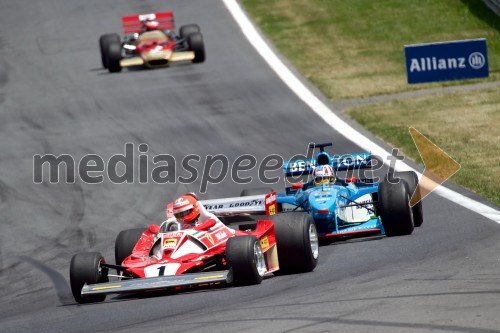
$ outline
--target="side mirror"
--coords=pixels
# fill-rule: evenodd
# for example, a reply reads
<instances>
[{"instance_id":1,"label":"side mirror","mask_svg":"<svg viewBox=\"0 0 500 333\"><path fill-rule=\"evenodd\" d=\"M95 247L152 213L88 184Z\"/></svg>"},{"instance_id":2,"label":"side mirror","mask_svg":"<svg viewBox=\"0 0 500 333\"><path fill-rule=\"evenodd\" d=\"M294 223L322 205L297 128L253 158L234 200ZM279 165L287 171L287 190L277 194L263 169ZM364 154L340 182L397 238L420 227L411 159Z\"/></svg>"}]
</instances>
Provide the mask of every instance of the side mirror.
<instances>
[{"instance_id":1,"label":"side mirror","mask_svg":"<svg viewBox=\"0 0 500 333\"><path fill-rule=\"evenodd\" d=\"M355 183L357 179L356 177L349 177L351 178L346 178L345 181L345 183Z\"/></svg>"},{"instance_id":2,"label":"side mirror","mask_svg":"<svg viewBox=\"0 0 500 333\"><path fill-rule=\"evenodd\" d=\"M216 223L217 222L213 219L208 219L200 225L199 225L195 227L194 226L194 230L201 231L205 231L209 229L215 225Z\"/></svg>"},{"instance_id":3,"label":"side mirror","mask_svg":"<svg viewBox=\"0 0 500 333\"><path fill-rule=\"evenodd\" d=\"M151 232L153 234L158 234L160 230L160 227L159 226L155 224L151 224L148 228L149 232Z\"/></svg>"},{"instance_id":4,"label":"side mirror","mask_svg":"<svg viewBox=\"0 0 500 333\"><path fill-rule=\"evenodd\" d=\"M292 189L298 190L296 189L301 189L303 188L303 184L301 183L296 183L292 184Z\"/></svg>"}]
</instances>

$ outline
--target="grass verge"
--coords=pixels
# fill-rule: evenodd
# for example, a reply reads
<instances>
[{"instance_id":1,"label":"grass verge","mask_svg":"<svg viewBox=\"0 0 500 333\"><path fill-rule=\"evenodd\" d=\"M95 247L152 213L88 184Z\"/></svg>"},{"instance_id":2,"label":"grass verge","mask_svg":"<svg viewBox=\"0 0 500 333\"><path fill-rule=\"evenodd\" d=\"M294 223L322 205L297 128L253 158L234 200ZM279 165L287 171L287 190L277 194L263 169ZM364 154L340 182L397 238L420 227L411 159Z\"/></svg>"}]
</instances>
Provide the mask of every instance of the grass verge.
<instances>
[{"instance_id":1,"label":"grass verge","mask_svg":"<svg viewBox=\"0 0 500 333\"><path fill-rule=\"evenodd\" d=\"M479 0L422 0L416 1L394 0L242 0L248 11L261 28L283 54L300 70L302 74L316 85L331 99L352 98L458 84L454 82L414 85L407 85L406 78L404 51L404 45L421 43L474 38L487 38L491 76L489 80L500 80L500 20Z\"/></svg>"},{"instance_id":2,"label":"grass verge","mask_svg":"<svg viewBox=\"0 0 500 333\"><path fill-rule=\"evenodd\" d=\"M420 157L408 131L409 126L413 126L424 134L439 147L446 147L445 151L457 161L463 168L452 177L453 181L500 205L500 151L500 131L497 126L500 122L500 94L496 89L478 92L464 92L452 94L446 97L433 95L394 101L377 105L367 105L352 108L346 111L350 116L376 135L392 146L401 148L405 155L422 164Z\"/></svg>"},{"instance_id":3,"label":"grass verge","mask_svg":"<svg viewBox=\"0 0 500 333\"><path fill-rule=\"evenodd\" d=\"M417 1L397 0L241 0L245 7L256 22L284 56L294 64L298 70L332 100L355 98L469 83L500 80L500 19L479 0L421 0ZM345 111L354 119L393 146L402 148L407 155L421 163L418 153L408 132L408 126L414 126L460 163L463 169L451 179L457 183L478 193L500 206L500 157L498 153L500 149L500 93L492 90L440 95L431 95L381 104L356 107ZM414 85L407 85L403 45L470 38L487 38L490 73L490 78L486 79Z\"/></svg>"}]
</instances>

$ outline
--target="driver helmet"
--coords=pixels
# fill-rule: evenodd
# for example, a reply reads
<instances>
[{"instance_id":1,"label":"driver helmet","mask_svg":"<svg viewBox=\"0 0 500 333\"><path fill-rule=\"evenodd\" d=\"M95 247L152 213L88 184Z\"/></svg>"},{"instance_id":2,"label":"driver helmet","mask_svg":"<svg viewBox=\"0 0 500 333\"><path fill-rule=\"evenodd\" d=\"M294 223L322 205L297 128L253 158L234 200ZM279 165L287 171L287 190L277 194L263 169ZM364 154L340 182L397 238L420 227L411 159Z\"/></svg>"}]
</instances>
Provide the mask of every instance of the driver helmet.
<instances>
[{"instance_id":1,"label":"driver helmet","mask_svg":"<svg viewBox=\"0 0 500 333\"><path fill-rule=\"evenodd\" d=\"M176 219L180 222L186 223L190 223L195 222L198 218L200 214L198 203L197 199L191 194L186 195L182 196L175 200L173 207L173 213Z\"/></svg>"},{"instance_id":2,"label":"driver helmet","mask_svg":"<svg viewBox=\"0 0 500 333\"><path fill-rule=\"evenodd\" d=\"M323 184L327 185L335 183L336 179L335 174L333 168L329 165L323 165L316 167L313 171L314 183L316 186L320 186Z\"/></svg>"},{"instance_id":3,"label":"driver helmet","mask_svg":"<svg viewBox=\"0 0 500 333\"><path fill-rule=\"evenodd\" d=\"M143 32L157 30L159 29L159 22L155 20L148 20L144 22L143 23L143 28L142 30Z\"/></svg>"}]
</instances>

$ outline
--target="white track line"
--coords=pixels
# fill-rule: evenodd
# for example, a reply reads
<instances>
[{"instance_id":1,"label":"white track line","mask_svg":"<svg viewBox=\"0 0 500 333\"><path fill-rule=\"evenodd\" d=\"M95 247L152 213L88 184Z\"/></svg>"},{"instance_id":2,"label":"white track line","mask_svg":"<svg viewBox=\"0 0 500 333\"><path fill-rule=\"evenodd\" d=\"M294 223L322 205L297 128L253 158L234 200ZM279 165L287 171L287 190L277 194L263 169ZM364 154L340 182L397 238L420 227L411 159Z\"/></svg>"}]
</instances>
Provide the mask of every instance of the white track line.
<instances>
[{"instance_id":1,"label":"white track line","mask_svg":"<svg viewBox=\"0 0 500 333\"><path fill-rule=\"evenodd\" d=\"M356 130L340 118L326 105L309 90L287 66L282 62L261 36L236 0L222 0L233 17L250 43L287 86L306 104L320 117L335 130L367 151L371 151L373 155L382 156L389 156L390 153ZM458 193L443 186L440 186L433 191L443 197L500 224L500 211ZM397 163L397 171L411 170L416 171L420 178L420 173L403 162Z\"/></svg>"}]
</instances>

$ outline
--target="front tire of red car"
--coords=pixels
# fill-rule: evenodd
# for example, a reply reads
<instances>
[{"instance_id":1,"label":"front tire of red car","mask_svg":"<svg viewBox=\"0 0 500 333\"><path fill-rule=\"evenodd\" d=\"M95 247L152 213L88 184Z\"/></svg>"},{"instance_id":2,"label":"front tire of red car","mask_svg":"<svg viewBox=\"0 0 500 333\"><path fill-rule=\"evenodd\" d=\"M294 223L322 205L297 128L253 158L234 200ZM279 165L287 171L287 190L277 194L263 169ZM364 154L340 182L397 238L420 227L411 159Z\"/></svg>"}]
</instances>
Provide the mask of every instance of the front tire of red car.
<instances>
[{"instance_id":1,"label":"front tire of red car","mask_svg":"<svg viewBox=\"0 0 500 333\"><path fill-rule=\"evenodd\" d=\"M229 239L226 245L226 261L228 266L231 267L233 275L233 283L236 285L247 285L260 284L267 269L266 267L265 260L259 240L254 235L249 235L247 236L236 236Z\"/></svg>"},{"instance_id":2,"label":"front tire of red car","mask_svg":"<svg viewBox=\"0 0 500 333\"><path fill-rule=\"evenodd\" d=\"M101 266L105 261L100 252L92 252L88 253L80 253L73 256L70 265L70 281L72 293L76 302L83 304L83 303L103 302L105 299L107 295L81 296L81 290L85 284L92 284L108 282L108 269Z\"/></svg>"}]
</instances>

